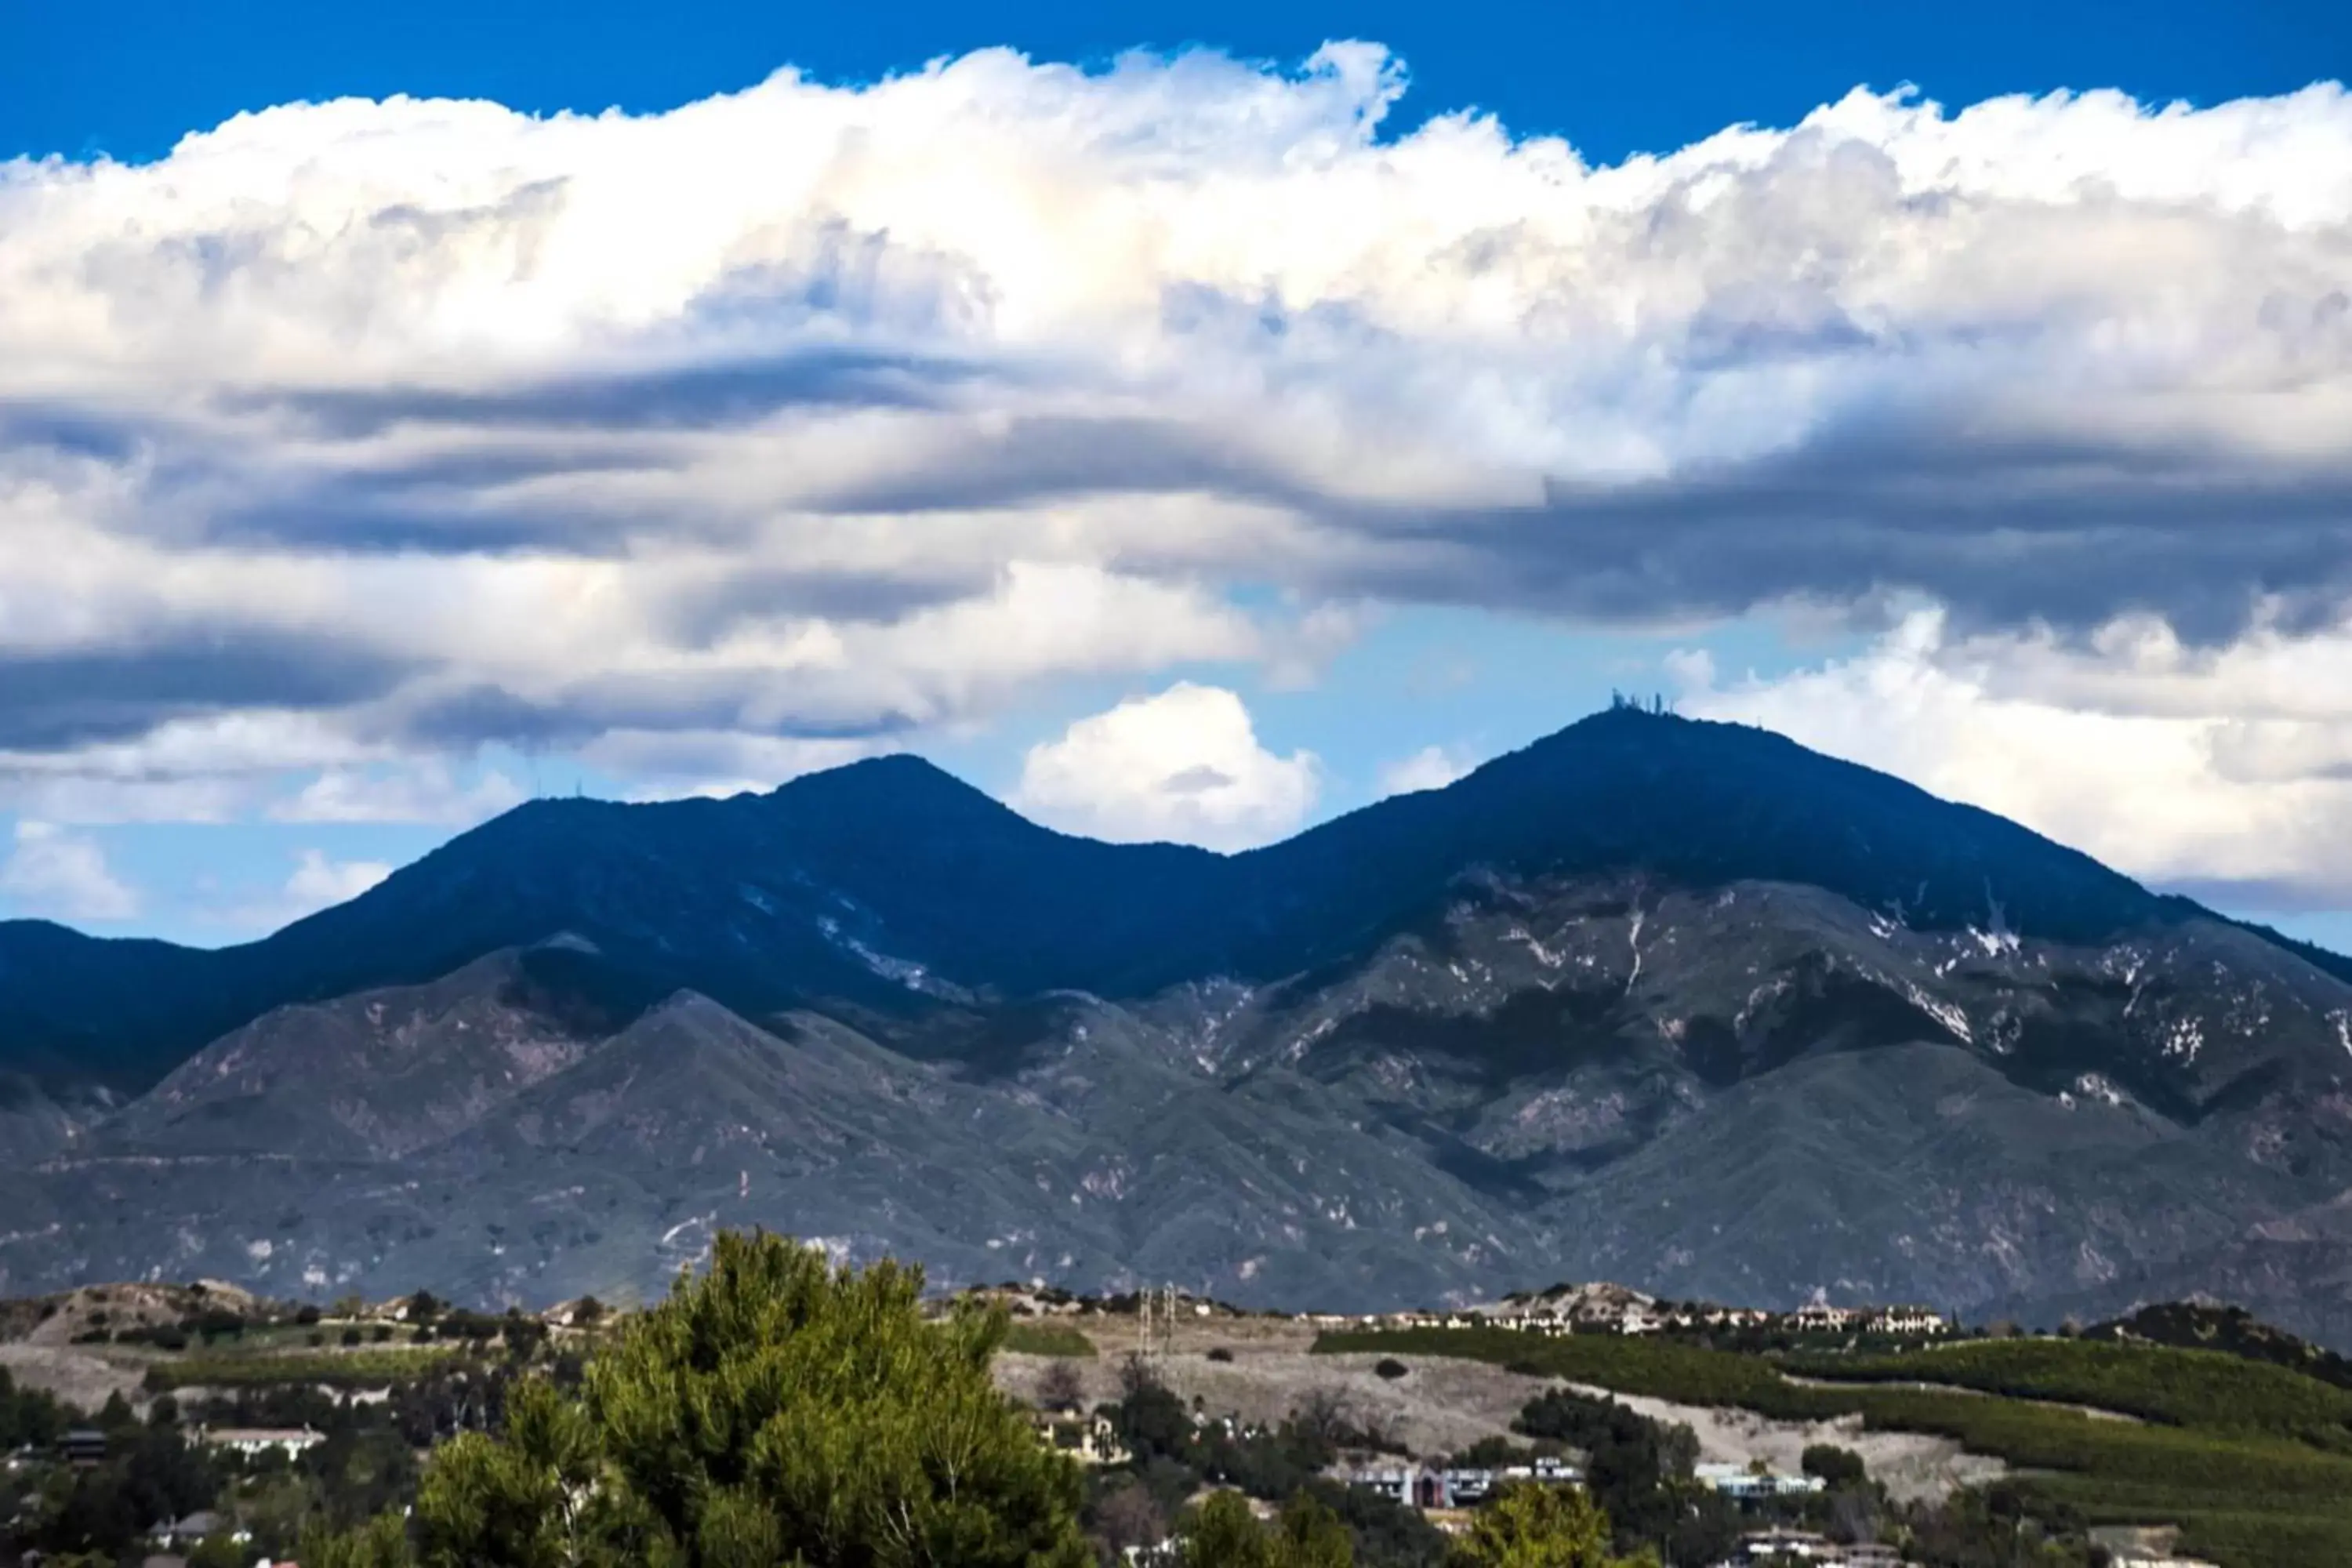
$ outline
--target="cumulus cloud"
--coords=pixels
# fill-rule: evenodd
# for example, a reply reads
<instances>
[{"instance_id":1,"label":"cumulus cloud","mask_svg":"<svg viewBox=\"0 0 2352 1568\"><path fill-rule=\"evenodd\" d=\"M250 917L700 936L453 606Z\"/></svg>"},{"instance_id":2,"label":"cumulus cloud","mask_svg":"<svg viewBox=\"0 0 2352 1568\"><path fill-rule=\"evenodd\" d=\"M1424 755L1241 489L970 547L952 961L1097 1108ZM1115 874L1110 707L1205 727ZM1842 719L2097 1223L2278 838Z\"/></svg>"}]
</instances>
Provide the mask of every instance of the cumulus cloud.
<instances>
[{"instance_id":1,"label":"cumulus cloud","mask_svg":"<svg viewBox=\"0 0 2352 1568\"><path fill-rule=\"evenodd\" d=\"M1466 775L1475 764L1451 750L1433 744L1381 768L1379 779L1380 794L1389 795L1442 788Z\"/></svg>"},{"instance_id":2,"label":"cumulus cloud","mask_svg":"<svg viewBox=\"0 0 2352 1568\"><path fill-rule=\"evenodd\" d=\"M112 873L100 845L87 836L71 833L51 823L22 819L16 825L12 852L0 866L0 891L18 914L76 921L116 921L134 917L142 907L136 891Z\"/></svg>"},{"instance_id":3,"label":"cumulus cloud","mask_svg":"<svg viewBox=\"0 0 2352 1568\"><path fill-rule=\"evenodd\" d=\"M629 798L645 801L688 797L723 797L747 792L761 792L808 773L836 767L872 754L878 749L873 742L856 739L794 739L720 731L610 731L581 749L583 762L634 782Z\"/></svg>"},{"instance_id":4,"label":"cumulus cloud","mask_svg":"<svg viewBox=\"0 0 2352 1568\"><path fill-rule=\"evenodd\" d=\"M1261 746L1244 702L1231 690L1181 682L1156 696L1134 699L1072 724L1062 737L1028 751L1013 804L1036 818L1066 830L1118 841L1177 841L1223 850L1247 848L1282 837L1301 826L1319 793L1319 763L1303 749L1285 757Z\"/></svg>"},{"instance_id":5,"label":"cumulus cloud","mask_svg":"<svg viewBox=\"0 0 2352 1568\"><path fill-rule=\"evenodd\" d=\"M99 813L230 815L275 797L271 769L321 774L289 811L371 811L353 780L500 742L640 757L648 791L768 781L707 755L788 767L804 743L854 750L1002 711L1020 692L1066 676L1255 660L1276 683L1306 681L1372 605L1430 602L1650 623L1797 601L1850 616L1932 597L1957 637L2040 626L2077 643L2123 616L2155 616L2197 648L2333 625L2352 577L2352 99L2339 86L2193 110L2096 92L1945 108L1859 91L1783 130L1740 129L1611 168L1470 114L1383 136L1403 70L1374 45L1339 44L1287 73L1197 53L1086 72L990 50L864 88L826 88L792 74L661 114L530 117L488 102L343 100L242 115L146 165L21 160L0 170L0 777L43 808L87 779Z\"/></svg>"},{"instance_id":6,"label":"cumulus cloud","mask_svg":"<svg viewBox=\"0 0 2352 1568\"><path fill-rule=\"evenodd\" d=\"M280 822L396 823L469 826L500 814L527 798L522 789L502 773L491 769L470 784L462 783L444 762L431 758L411 766L373 770L337 766L325 770L290 796L271 802L267 815Z\"/></svg>"},{"instance_id":7,"label":"cumulus cloud","mask_svg":"<svg viewBox=\"0 0 2352 1568\"><path fill-rule=\"evenodd\" d=\"M1934 792L1997 811L2148 881L2249 908L2341 908L2352 900L2352 624L2302 635L2265 626L2226 648L2198 649L2151 616L2112 622L2082 645L2046 633L1958 636L1939 611L1918 611L1863 654L1773 679L1717 681L1709 662L1684 660L1681 712L1760 723L1824 751L1895 773Z\"/></svg>"},{"instance_id":8,"label":"cumulus cloud","mask_svg":"<svg viewBox=\"0 0 2352 1568\"><path fill-rule=\"evenodd\" d=\"M337 860L314 847L299 850L294 869L282 885L205 910L201 920L237 940L265 935L302 918L358 897L389 877L394 868L386 863L364 859Z\"/></svg>"},{"instance_id":9,"label":"cumulus cloud","mask_svg":"<svg viewBox=\"0 0 2352 1568\"><path fill-rule=\"evenodd\" d=\"M317 849L301 850L298 866L282 889L290 908L304 913L349 900L372 888L391 875L392 867L374 861L333 861Z\"/></svg>"}]
</instances>

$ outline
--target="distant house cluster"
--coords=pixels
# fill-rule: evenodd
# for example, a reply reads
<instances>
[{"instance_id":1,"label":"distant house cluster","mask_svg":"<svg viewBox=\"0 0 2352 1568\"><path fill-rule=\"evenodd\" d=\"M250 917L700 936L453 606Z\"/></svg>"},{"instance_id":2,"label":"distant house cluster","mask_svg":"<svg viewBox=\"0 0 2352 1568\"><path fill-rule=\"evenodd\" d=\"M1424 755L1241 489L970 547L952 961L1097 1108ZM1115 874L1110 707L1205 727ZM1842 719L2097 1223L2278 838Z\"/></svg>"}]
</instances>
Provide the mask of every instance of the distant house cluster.
<instances>
[{"instance_id":1,"label":"distant house cluster","mask_svg":"<svg viewBox=\"0 0 2352 1568\"><path fill-rule=\"evenodd\" d=\"M1786 1331L1800 1334L1863 1334L1901 1339L1932 1338L1954 1331L1951 1321L1930 1308L1911 1304L1845 1307L1812 1304L1788 1312L1704 1302L1662 1300L1617 1285L1562 1285L1543 1292L1511 1296L1489 1307L1351 1316L1310 1313L1305 1320L1315 1327L1335 1329L1445 1329L1502 1328L1538 1334L1602 1333L1638 1335L1706 1330Z\"/></svg>"},{"instance_id":2,"label":"distant house cluster","mask_svg":"<svg viewBox=\"0 0 2352 1568\"><path fill-rule=\"evenodd\" d=\"M308 1427L292 1428L206 1427L199 1428L195 1435L199 1442L215 1448L235 1452L248 1459L276 1453L290 1460L326 1440L324 1435Z\"/></svg>"}]
</instances>

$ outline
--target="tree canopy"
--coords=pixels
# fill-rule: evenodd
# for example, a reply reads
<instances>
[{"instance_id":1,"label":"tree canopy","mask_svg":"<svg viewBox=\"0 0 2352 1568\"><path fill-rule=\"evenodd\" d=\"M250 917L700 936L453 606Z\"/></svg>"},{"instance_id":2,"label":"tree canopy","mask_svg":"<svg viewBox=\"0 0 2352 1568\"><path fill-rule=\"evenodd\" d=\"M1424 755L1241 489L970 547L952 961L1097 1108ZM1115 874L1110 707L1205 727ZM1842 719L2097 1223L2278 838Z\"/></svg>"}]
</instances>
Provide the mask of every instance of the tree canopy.
<instances>
[{"instance_id":1,"label":"tree canopy","mask_svg":"<svg viewBox=\"0 0 2352 1568\"><path fill-rule=\"evenodd\" d=\"M667 1302L628 1322L593 1361L576 1394L531 1377L514 1385L501 1435L462 1434L437 1452L417 1493L415 1542L429 1568L767 1568L781 1563L819 1568L1075 1568L1092 1560L1076 1519L1082 1486L1075 1467L1037 1442L1024 1415L993 1386L988 1367L1004 1330L1002 1316L967 1308L937 1323L921 1313L919 1272L886 1262L865 1270L832 1268L821 1255L780 1237L720 1235L707 1273L680 1279ZM352 1568L399 1568L397 1538L380 1527L371 1539L320 1542L313 1555Z\"/></svg>"},{"instance_id":2,"label":"tree canopy","mask_svg":"<svg viewBox=\"0 0 2352 1568\"><path fill-rule=\"evenodd\" d=\"M1611 1520L1584 1489L1519 1483L1507 1486L1474 1516L1471 1528L1451 1558L1454 1568L1656 1568L1656 1559L1647 1552L1631 1559L1611 1554Z\"/></svg>"},{"instance_id":3,"label":"tree canopy","mask_svg":"<svg viewBox=\"0 0 2352 1568\"><path fill-rule=\"evenodd\" d=\"M1335 1512L1304 1492L1295 1497L1270 1527L1259 1521L1241 1493L1219 1489L1191 1514L1178 1536L1181 1568L1352 1568L1353 1550L1351 1533Z\"/></svg>"}]
</instances>

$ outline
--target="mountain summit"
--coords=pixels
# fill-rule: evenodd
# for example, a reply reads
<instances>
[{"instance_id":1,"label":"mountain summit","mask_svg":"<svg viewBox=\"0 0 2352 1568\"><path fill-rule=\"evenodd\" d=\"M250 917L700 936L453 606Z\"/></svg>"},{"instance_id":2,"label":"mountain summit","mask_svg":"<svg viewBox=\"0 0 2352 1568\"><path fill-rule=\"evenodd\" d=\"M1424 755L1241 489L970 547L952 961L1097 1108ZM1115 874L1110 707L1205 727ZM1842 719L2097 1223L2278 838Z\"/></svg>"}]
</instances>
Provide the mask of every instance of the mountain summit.
<instances>
[{"instance_id":1,"label":"mountain summit","mask_svg":"<svg viewBox=\"0 0 2352 1568\"><path fill-rule=\"evenodd\" d=\"M0 1058L28 1109L0 1114L0 1200L36 1218L0 1240L0 1287L190 1268L247 1280L546 1298L651 1286L719 1226L752 1222L927 1259L941 1279L1049 1277L1085 1286L1169 1278L1228 1299L1342 1305L1477 1298L1539 1279L1603 1273L1676 1295L1926 1297L1958 1309L2093 1300L2209 1260L2252 1281L2284 1278L2263 1237L2352 1189L2352 993L2336 961L2165 897L2015 825L1752 729L1621 710L1596 715L1441 790L1393 798L1245 855L1056 835L913 757L880 758L732 799L646 805L538 800L461 837L357 899L248 946L211 953L0 925ZM2352 1328L2343 1301L2286 1283L2263 1310L2324 1337Z\"/></svg>"}]
</instances>

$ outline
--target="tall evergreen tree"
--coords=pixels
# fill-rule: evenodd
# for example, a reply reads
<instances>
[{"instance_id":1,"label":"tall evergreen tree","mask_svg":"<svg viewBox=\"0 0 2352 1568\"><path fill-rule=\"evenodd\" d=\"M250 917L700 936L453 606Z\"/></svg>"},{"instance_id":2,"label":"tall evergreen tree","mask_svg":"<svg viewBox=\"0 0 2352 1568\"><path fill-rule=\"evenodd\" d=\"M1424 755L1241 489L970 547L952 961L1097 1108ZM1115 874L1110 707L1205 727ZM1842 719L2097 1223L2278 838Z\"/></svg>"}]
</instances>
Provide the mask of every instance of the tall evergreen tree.
<instances>
[{"instance_id":1,"label":"tall evergreen tree","mask_svg":"<svg viewBox=\"0 0 2352 1568\"><path fill-rule=\"evenodd\" d=\"M919 1272L886 1263L862 1270L831 1268L820 1255L780 1237L721 1235L708 1273L682 1279L666 1303L628 1322L591 1364L576 1396L528 1378L510 1393L503 1434L460 1436L436 1456L417 1496L417 1540L429 1568L1079 1568L1092 1560L1076 1520L1082 1483L1074 1465L1038 1442L1024 1414L993 1386L989 1364L1005 1330L1003 1315L963 1308L941 1323L924 1320ZM376 1554L381 1540L349 1560L357 1568L399 1568Z\"/></svg>"}]
</instances>

